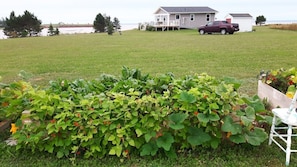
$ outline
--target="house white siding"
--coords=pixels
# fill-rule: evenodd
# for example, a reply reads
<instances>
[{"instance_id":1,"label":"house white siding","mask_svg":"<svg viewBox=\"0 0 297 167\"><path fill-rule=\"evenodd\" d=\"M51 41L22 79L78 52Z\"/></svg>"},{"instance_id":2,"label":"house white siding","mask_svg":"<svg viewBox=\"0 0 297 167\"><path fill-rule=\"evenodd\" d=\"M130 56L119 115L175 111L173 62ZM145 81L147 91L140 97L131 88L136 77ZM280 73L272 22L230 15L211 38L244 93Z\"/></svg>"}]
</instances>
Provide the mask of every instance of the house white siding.
<instances>
[{"instance_id":1,"label":"house white siding","mask_svg":"<svg viewBox=\"0 0 297 167\"><path fill-rule=\"evenodd\" d=\"M245 14L240 15L242 14L229 14L225 17L227 21L229 18L231 21L231 23L238 23L239 25L239 30L240 28L239 32L251 32L252 30L253 21L253 17L251 16L246 15L248 14L243 15Z\"/></svg>"}]
</instances>

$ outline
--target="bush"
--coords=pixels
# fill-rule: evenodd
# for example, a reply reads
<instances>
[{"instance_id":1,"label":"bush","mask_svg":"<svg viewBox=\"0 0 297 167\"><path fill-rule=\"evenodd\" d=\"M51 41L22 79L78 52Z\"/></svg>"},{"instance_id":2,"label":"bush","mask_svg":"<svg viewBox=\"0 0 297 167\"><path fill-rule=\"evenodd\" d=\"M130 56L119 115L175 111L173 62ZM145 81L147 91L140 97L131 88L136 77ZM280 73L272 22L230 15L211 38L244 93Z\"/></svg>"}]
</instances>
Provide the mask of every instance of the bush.
<instances>
[{"instance_id":1,"label":"bush","mask_svg":"<svg viewBox=\"0 0 297 167\"><path fill-rule=\"evenodd\" d=\"M154 31L156 29L154 27L150 25L146 25L146 31Z\"/></svg>"},{"instance_id":2,"label":"bush","mask_svg":"<svg viewBox=\"0 0 297 167\"><path fill-rule=\"evenodd\" d=\"M206 74L186 76L181 79L175 79L173 74L169 73L154 77L148 75L142 75L141 71L124 67L120 78L109 75L103 75L99 78L91 81L81 79L72 81L62 80L52 81L47 89L33 88L23 90L23 96L29 99L31 124L23 124L20 118L16 124L20 129L12 135L18 142L17 149L26 149L44 151L55 154L60 158L65 156L74 158L78 156L91 157L103 157L107 155L114 155L128 157L130 152L136 152L143 156L154 156L160 151L171 157L176 157L176 152L185 149L190 149L200 146L218 148L221 142L246 143L257 146L267 139L267 135L263 128L257 126L256 122L261 122L266 120L264 105L258 97L240 97L237 91L241 83L231 78L217 79ZM13 103L15 99L11 98L9 102ZM21 108L27 108L26 104Z\"/></svg>"}]
</instances>

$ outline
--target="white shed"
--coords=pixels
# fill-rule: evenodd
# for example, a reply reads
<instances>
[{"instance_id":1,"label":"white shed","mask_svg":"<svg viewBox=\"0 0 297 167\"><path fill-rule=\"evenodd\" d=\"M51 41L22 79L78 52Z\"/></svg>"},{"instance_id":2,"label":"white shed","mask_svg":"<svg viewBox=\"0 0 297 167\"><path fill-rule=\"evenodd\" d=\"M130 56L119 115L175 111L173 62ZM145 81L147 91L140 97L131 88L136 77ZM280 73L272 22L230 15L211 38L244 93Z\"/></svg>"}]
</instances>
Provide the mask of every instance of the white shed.
<instances>
[{"instance_id":1,"label":"white shed","mask_svg":"<svg viewBox=\"0 0 297 167\"><path fill-rule=\"evenodd\" d=\"M252 31L253 19L253 18L250 14L246 13L232 13L228 14L225 18L228 22L234 23L238 23L239 25L239 30L240 28L239 32L248 32Z\"/></svg>"}]
</instances>

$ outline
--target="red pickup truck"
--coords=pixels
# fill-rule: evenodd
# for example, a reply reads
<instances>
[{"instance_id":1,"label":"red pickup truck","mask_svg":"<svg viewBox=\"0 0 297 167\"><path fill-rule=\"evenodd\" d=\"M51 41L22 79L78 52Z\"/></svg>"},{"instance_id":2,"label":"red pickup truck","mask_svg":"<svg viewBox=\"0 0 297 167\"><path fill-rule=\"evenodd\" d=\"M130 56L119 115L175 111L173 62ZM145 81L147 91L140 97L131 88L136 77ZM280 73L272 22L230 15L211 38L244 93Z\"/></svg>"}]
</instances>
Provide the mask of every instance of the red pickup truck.
<instances>
[{"instance_id":1,"label":"red pickup truck","mask_svg":"<svg viewBox=\"0 0 297 167\"><path fill-rule=\"evenodd\" d=\"M226 21L213 21L208 23L204 26L199 27L198 30L198 31L201 35L207 33L209 34L214 33L220 33L224 35L228 33L228 34L232 34L237 31L239 31L239 25L236 23L230 23Z\"/></svg>"}]
</instances>

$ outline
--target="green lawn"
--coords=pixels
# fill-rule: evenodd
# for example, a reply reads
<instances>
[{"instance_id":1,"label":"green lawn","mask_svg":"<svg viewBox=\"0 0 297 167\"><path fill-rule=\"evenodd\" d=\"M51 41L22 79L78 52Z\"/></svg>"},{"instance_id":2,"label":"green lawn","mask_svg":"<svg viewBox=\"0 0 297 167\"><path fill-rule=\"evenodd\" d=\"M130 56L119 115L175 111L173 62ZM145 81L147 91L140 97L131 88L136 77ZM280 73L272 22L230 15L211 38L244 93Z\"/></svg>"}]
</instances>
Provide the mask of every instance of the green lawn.
<instances>
[{"instance_id":1,"label":"green lawn","mask_svg":"<svg viewBox=\"0 0 297 167\"><path fill-rule=\"evenodd\" d=\"M16 39L0 40L0 57L1 61L0 72L3 82L8 82L15 79L21 69L34 74L36 83L45 84L50 80L58 78L76 79L79 78L95 78L104 73L119 75L122 66L141 69L143 73L149 73L154 76L161 73L172 72L177 76L183 76L189 74L206 72L210 75L218 77L226 76L235 77L244 81L243 90L250 93L256 93L256 76L261 69L268 70L283 67L291 67L296 65L297 61L296 57L297 51L297 32L291 31L274 30L266 27L255 27L256 31L249 33L236 33L232 35L198 35L197 30L190 30L163 32L145 32L136 30L130 31L124 31L122 36L116 33L112 36L105 34L91 34L65 35L50 37L40 37Z\"/></svg>"},{"instance_id":2,"label":"green lawn","mask_svg":"<svg viewBox=\"0 0 297 167\"><path fill-rule=\"evenodd\" d=\"M236 33L232 35L198 35L197 30L188 30L164 32L145 32L136 30L124 31L123 35L115 34L111 36L104 34L89 34L63 35L51 37L40 37L16 39L0 40L0 76L2 76L2 82L9 82L17 79L17 74L22 70L32 73L35 77L30 81L44 86L49 80L61 78L72 79L83 78L90 79L95 78L104 73L120 75L122 66L133 68L139 68L144 73L155 75L172 72L179 77L189 74L206 72L210 75L218 77L228 76L237 78L243 81L242 91L251 94L256 93L257 80L256 76L262 70L267 70L297 66L297 31L272 30L267 27L255 27L256 32L244 33ZM185 153L180 153L177 160L168 159L161 155L154 157L141 157L132 154L130 160L124 159L122 163L120 159L113 157L108 157L104 159L77 159L77 166L131 166L135 167L142 166L172 166L176 167L183 166L223 166L247 166L265 166L274 167L283 166L285 161L285 154L275 146L267 146L268 142L258 147L239 145L224 145L215 150L203 148ZM26 152L18 153L11 148L6 148L2 142L0 148L0 166L71 166L71 162L67 159L57 159L52 155L38 153L34 154ZM297 160L293 153L291 164L296 164ZM1 132L0 142L8 135Z\"/></svg>"}]
</instances>

